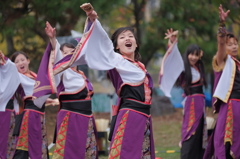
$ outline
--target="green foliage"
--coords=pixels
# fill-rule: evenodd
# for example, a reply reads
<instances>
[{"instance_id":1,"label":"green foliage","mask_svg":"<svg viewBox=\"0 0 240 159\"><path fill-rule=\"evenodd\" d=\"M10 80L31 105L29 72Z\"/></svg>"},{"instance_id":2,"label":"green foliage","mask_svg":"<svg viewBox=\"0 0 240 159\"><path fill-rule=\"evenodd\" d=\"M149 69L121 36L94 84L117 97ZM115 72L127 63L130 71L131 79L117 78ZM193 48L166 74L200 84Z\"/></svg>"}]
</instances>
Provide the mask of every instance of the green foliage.
<instances>
[{"instance_id":1,"label":"green foliage","mask_svg":"<svg viewBox=\"0 0 240 159\"><path fill-rule=\"evenodd\" d=\"M163 55L166 50L167 40L163 40L167 29L172 28L179 31L179 49L182 54L190 43L197 43L204 51L203 59L207 67L207 71L211 69L211 60L216 51L217 46L216 36L218 21L218 10L219 4L223 4L224 9L231 9L227 25L234 23L239 25L240 21L239 12L239 2L236 0L226 1L228 0L185 0L181 1L169 0L159 0L160 4L160 8L154 8L153 2L158 1L136 0L127 1L117 0L113 1L105 0L89 0L99 15L99 19L109 34L113 33L118 27L127 26L134 26L139 40L140 40L140 52L142 56L142 63L147 64L156 52ZM15 45L8 49L9 56L14 50L22 50L34 55L38 59L41 59L42 53L48 39L45 34L44 30L46 21L48 21L57 28L57 36L69 36L72 29L76 29L81 32L86 18L85 13L78 7L87 1L81 0L30 0L26 1L14 0L8 0L6 1L0 1L0 25L2 41L6 39L10 47L11 37ZM151 18L147 20L145 15L147 12L146 7L148 4L152 5L150 12ZM38 65L39 60L35 63ZM232 27L229 27L231 32Z\"/></svg>"},{"instance_id":2,"label":"green foliage","mask_svg":"<svg viewBox=\"0 0 240 159\"><path fill-rule=\"evenodd\" d=\"M50 22L52 26L56 26L57 32L57 36L69 36L71 30L73 30L79 21L80 17L84 17L81 19L86 19L85 12L79 6L87 1L81 0L28 0L24 1L16 0L8 0L6 1L0 1L0 19L1 41L7 40L8 45L8 52L6 53L9 57L15 50L21 50L26 52L34 59L34 63L32 62L33 67L36 72L45 47L48 40L44 30L46 21ZM103 0L99 1L93 0L92 1L96 10L99 10L99 14L103 17L108 17L109 12L113 9L115 9L111 6L116 6L123 1L118 0L114 1ZM13 44L10 42L13 41Z\"/></svg>"}]
</instances>

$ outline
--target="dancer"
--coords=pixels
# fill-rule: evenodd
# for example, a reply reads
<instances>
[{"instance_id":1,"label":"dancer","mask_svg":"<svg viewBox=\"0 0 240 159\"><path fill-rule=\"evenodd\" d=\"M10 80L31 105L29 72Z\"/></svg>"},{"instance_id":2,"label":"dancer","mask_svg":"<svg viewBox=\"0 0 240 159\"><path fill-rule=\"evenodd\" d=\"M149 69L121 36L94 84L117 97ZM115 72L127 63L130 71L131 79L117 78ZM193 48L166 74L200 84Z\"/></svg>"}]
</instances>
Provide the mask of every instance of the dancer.
<instances>
[{"instance_id":1,"label":"dancer","mask_svg":"<svg viewBox=\"0 0 240 159\"><path fill-rule=\"evenodd\" d=\"M177 79L177 86L181 86L184 90L185 96L184 111L182 127L181 152L181 159L191 159L193 158L198 159L202 159L206 147L207 139L207 131L205 121L206 120L205 113L205 97L203 93L203 86L206 86L206 82L204 72L204 68L203 63L201 59L203 52L198 45L194 44L189 45L186 50L183 56L183 62L179 52L176 48L177 42L177 31L173 32L173 29L168 29L165 37L169 38L168 44L170 51L168 51L164 57L163 63L161 69L165 69L163 74L160 75L162 81L160 83L160 88L163 88L164 92L169 92L170 94L171 87L165 85L169 84L164 82L167 80L173 81L173 84ZM184 71L173 65L178 65L180 63L184 63ZM172 77L176 72L178 79ZM178 55L178 61L175 59ZM173 66L175 68L169 68ZM180 75L178 74L183 71ZM169 57L172 56L172 58Z\"/></svg>"},{"instance_id":2,"label":"dancer","mask_svg":"<svg viewBox=\"0 0 240 159\"><path fill-rule=\"evenodd\" d=\"M50 82L55 84L57 87L57 92L60 103L60 108L57 117L57 136L55 149L53 154L53 158L72 158L70 159L87 158L92 159L98 158L97 147L97 141L96 137L97 133L94 118L92 113L91 104L91 97L93 94L93 89L92 85L85 76L83 72L74 67L68 69L52 78L48 78L53 80ZM55 57L54 62L55 63L74 51L75 47L69 43L65 43L60 46L56 38L56 30L51 26L49 22L46 22L46 26L45 31L48 36L50 40L52 51ZM42 59L48 61L52 59ZM44 72L40 68L39 72ZM49 67L48 69L53 69L53 67ZM64 61L60 61L60 63Z\"/></svg>"},{"instance_id":3,"label":"dancer","mask_svg":"<svg viewBox=\"0 0 240 159\"><path fill-rule=\"evenodd\" d=\"M98 70L107 70L110 78L114 86L119 97L119 105L113 107L113 114L116 121L112 120L112 127L111 144L109 158L150 158L154 159L155 155L150 108L152 96L152 89L153 85L152 80L145 67L140 61L139 46L133 30L131 27L126 27L117 29L110 39L97 19L97 13L94 11L92 6L88 3L81 6L81 8L85 10L88 17L87 23L92 25L89 31L85 33L68 64L64 64L60 66L73 65L71 66L77 65L84 60L90 68ZM55 74L61 71L60 69L55 69Z\"/></svg>"},{"instance_id":4,"label":"dancer","mask_svg":"<svg viewBox=\"0 0 240 159\"><path fill-rule=\"evenodd\" d=\"M16 76L14 74L18 72L16 67L15 64L11 63L7 58L6 59L4 55L0 50L0 75L1 81L0 100L0 104L1 102L0 109L0 128L1 132L0 141L0 158L12 158L15 151L16 142L16 138L17 137L13 136L13 131L15 127L15 110L18 111L16 105L14 110L14 94L20 83L20 82L19 78L15 78L14 76Z\"/></svg>"},{"instance_id":5,"label":"dancer","mask_svg":"<svg viewBox=\"0 0 240 159\"><path fill-rule=\"evenodd\" d=\"M48 158L47 142L46 135L46 131L44 113L44 106L40 107L40 108L34 105L32 99L32 95L35 82L36 74L29 70L29 65L30 61L28 57L24 52L18 51L13 54L11 58L12 62L14 62L17 69L19 73L10 72L15 78L19 78L21 84L17 90L17 94L20 96L20 100L24 101L24 105L23 118L21 123L21 127L18 139L16 146L16 150L13 158L22 158L20 159L29 158L35 158L44 159ZM52 99L47 99L47 103L52 103ZM5 57L10 64L11 62Z\"/></svg>"},{"instance_id":6,"label":"dancer","mask_svg":"<svg viewBox=\"0 0 240 159\"><path fill-rule=\"evenodd\" d=\"M218 43L218 47L217 52L213 59L213 66L215 78L214 83L214 95L213 93L214 101L214 109L218 116L215 128L204 156L205 159L209 159L213 157L220 159L240 159L240 150L239 152L240 144L240 137L239 139L240 127L238 122L240 119L240 107L239 109L240 102L240 98L239 94L240 88L240 63L236 58L238 54L238 39L232 34L227 32L225 26L225 21L227 18L230 10L224 11L222 5L219 6L219 16L220 20L217 39Z\"/></svg>"}]
</instances>

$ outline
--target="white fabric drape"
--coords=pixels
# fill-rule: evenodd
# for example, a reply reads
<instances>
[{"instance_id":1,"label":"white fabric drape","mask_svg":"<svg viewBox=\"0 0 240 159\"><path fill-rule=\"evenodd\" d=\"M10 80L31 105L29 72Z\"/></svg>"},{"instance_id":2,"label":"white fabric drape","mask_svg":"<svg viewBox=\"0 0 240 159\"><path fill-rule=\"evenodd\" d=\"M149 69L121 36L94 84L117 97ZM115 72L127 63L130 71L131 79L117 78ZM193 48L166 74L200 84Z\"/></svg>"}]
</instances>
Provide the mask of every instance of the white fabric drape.
<instances>
[{"instance_id":1,"label":"white fabric drape","mask_svg":"<svg viewBox=\"0 0 240 159\"><path fill-rule=\"evenodd\" d=\"M159 86L160 88L167 97L171 97L171 95L170 93L173 86L179 76L184 69L184 66L182 58L177 46L177 43L174 43L167 51L163 58L163 59L160 72L160 79Z\"/></svg>"}]
</instances>

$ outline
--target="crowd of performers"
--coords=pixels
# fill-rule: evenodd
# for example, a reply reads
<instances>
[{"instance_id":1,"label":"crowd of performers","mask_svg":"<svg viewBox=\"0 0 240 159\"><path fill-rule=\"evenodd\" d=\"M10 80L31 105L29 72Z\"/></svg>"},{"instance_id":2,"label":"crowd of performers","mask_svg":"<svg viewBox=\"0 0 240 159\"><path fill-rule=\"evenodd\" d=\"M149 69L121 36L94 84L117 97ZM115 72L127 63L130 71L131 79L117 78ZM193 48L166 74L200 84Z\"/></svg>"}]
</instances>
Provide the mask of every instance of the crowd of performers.
<instances>
[{"instance_id":1,"label":"crowd of performers","mask_svg":"<svg viewBox=\"0 0 240 159\"><path fill-rule=\"evenodd\" d=\"M76 47L69 43L59 44L56 38L56 30L47 21L45 31L50 41L45 51L37 74L29 70L30 60L25 52L17 51L9 59L0 51L0 78L1 82L0 93L0 159L49 159L45 118L45 105L59 105L57 116L55 139L55 147L52 158L57 159L63 158L70 159L98 159L97 132L91 106L91 98L93 94L93 87L82 71L75 69L77 65L87 64L89 68L97 70L107 70L109 78L112 82L118 96L117 104L112 106L112 118L109 136L110 143L109 158L132 159L155 159L153 131L150 109L152 97L153 80L144 65L140 61L139 44L132 27L123 27L116 30L110 39L97 18L97 13L89 3L85 3L80 7L86 12L87 18L83 36ZM218 116L215 128L209 140L207 136L205 108L205 97L203 93L203 87L207 85L204 72L204 66L201 58L205 52L198 45L194 44L189 45L182 57L177 46L178 40L177 35L179 31L167 30L166 35L168 39L168 49L163 59L160 74L160 87L166 96L170 96L170 91L174 84L183 88L185 94L184 105L184 111L182 127L182 138L180 143L181 151L181 159L240 159L240 126L237 121L240 117L240 63L236 58L238 51L238 40L233 34L226 32L225 21L230 11L224 11L221 4L219 10L220 21L217 36L217 52L213 59L213 67L215 78L213 92L213 107ZM49 98L51 94L57 94L58 100ZM19 110L22 106L23 110Z\"/></svg>"}]
</instances>

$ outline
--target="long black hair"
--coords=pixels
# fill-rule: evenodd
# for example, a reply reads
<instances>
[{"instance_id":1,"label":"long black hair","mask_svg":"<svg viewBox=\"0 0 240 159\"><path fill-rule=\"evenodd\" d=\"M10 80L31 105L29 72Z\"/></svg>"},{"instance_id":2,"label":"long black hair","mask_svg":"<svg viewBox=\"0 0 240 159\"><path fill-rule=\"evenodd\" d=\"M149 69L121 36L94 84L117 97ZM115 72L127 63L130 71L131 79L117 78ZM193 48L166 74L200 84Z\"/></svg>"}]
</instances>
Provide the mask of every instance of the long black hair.
<instances>
[{"instance_id":1,"label":"long black hair","mask_svg":"<svg viewBox=\"0 0 240 159\"><path fill-rule=\"evenodd\" d=\"M197 56L201 56L203 50L197 45L196 44L192 44L188 46L183 56L184 66L185 70L181 75L181 76L177 81L176 85L178 86L182 86L185 92L189 93L192 81L192 79L191 66L188 58L189 54L196 54ZM201 57L196 63L195 65L198 69L200 73L200 79L204 86L207 86L206 80L205 76L204 65L201 59Z\"/></svg>"},{"instance_id":2,"label":"long black hair","mask_svg":"<svg viewBox=\"0 0 240 159\"><path fill-rule=\"evenodd\" d=\"M135 30L131 27L123 27L119 28L112 34L111 39L113 43L114 49L114 51L120 54L121 54L119 50L120 49L116 49L117 45L117 40L119 35L123 32L128 31L128 30L132 32L136 41L137 46L134 53L134 59L135 61L139 61L141 58L141 56L139 52L139 43L134 31Z\"/></svg>"}]
</instances>

